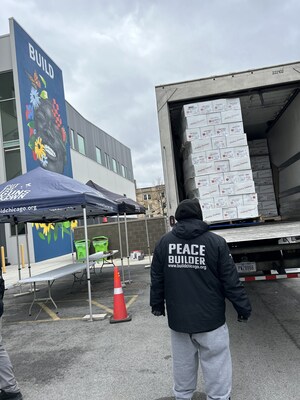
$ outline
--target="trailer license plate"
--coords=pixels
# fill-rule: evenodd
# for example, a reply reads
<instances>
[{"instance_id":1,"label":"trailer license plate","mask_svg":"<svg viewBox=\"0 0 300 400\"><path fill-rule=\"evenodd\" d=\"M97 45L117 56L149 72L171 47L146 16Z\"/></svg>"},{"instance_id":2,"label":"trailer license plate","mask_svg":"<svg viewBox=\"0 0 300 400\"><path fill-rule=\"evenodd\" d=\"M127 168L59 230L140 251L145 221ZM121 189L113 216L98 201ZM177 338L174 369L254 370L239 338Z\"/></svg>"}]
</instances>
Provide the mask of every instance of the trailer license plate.
<instances>
[{"instance_id":1,"label":"trailer license plate","mask_svg":"<svg viewBox=\"0 0 300 400\"><path fill-rule=\"evenodd\" d=\"M242 273L245 272L255 272L256 270L256 263L254 262L243 262L239 263L236 263L236 265L238 272Z\"/></svg>"}]
</instances>

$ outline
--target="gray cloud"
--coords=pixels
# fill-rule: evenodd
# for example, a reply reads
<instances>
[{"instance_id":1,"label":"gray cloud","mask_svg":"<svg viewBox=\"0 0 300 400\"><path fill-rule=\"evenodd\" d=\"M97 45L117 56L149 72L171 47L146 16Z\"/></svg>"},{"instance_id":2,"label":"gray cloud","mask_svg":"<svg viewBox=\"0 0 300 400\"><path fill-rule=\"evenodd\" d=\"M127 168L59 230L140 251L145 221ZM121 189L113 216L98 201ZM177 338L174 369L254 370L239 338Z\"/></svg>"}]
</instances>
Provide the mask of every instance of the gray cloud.
<instances>
[{"instance_id":1,"label":"gray cloud","mask_svg":"<svg viewBox=\"0 0 300 400\"><path fill-rule=\"evenodd\" d=\"M150 186L163 177L156 108L155 85L193 79L295 61L299 59L299 39L298 17L300 10L300 3L296 0L281 1L277 0L201 0L167 0L163 1L155 0L106 0L85 2L81 0L53 0L46 3L35 0L20 1L14 0L2 0L0 20L1 34L8 33L8 18L13 16L59 66L63 71L66 99L86 118L129 147L132 152L134 172L138 187Z\"/></svg>"}]
</instances>

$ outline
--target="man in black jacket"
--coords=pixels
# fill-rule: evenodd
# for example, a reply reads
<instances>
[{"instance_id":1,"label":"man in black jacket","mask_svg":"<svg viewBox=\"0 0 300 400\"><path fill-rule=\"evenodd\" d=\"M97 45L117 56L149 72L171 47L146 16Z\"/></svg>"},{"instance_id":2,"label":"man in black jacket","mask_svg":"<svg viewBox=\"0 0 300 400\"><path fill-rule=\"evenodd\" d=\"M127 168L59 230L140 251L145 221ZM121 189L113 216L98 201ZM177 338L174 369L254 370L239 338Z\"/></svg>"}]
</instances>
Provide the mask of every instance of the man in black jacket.
<instances>
[{"instance_id":1,"label":"man in black jacket","mask_svg":"<svg viewBox=\"0 0 300 400\"><path fill-rule=\"evenodd\" d=\"M225 239L209 231L208 226L202 219L202 212L198 199L181 201L176 211L175 216L177 222L172 231L164 235L156 245L151 266L151 282L150 305L155 316L165 315L165 302L171 335L173 363L174 392L176 400L190 400L196 391L199 359L204 377L207 400L229 400L232 386L232 367L229 343L228 329L225 320L225 301L226 297L232 304L237 312L239 321L247 321L251 311L251 306L243 286L239 279L237 271Z\"/></svg>"},{"instance_id":2,"label":"man in black jacket","mask_svg":"<svg viewBox=\"0 0 300 400\"><path fill-rule=\"evenodd\" d=\"M23 398L18 385L15 378L12 365L9 357L3 345L2 340L1 332L2 328L3 301L5 287L1 272L1 260L0 263L0 390L0 400L12 399L17 400L22 400Z\"/></svg>"}]
</instances>

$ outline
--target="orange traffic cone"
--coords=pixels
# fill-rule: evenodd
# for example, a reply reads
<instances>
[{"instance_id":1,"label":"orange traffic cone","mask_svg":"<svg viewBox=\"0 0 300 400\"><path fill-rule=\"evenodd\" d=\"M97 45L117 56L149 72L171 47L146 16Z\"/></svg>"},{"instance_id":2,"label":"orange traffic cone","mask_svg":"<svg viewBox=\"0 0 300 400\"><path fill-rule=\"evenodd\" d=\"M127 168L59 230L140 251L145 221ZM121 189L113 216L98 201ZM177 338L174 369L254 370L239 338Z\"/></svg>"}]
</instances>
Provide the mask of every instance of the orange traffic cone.
<instances>
[{"instance_id":1,"label":"orange traffic cone","mask_svg":"<svg viewBox=\"0 0 300 400\"><path fill-rule=\"evenodd\" d=\"M114 310L113 315L110 319L110 323L115 323L122 322L131 321L131 315L128 314L126 308L124 296L119 272L117 266L114 266Z\"/></svg>"}]
</instances>

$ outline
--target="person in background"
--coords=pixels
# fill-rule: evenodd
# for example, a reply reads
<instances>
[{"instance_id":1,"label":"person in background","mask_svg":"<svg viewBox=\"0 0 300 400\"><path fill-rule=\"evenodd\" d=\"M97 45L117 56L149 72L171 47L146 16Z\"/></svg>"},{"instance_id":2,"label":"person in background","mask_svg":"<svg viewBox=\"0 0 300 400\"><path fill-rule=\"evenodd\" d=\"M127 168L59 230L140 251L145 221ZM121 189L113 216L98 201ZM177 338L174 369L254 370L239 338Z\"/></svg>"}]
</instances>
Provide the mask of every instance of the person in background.
<instances>
[{"instance_id":1,"label":"person in background","mask_svg":"<svg viewBox=\"0 0 300 400\"><path fill-rule=\"evenodd\" d=\"M3 345L1 332L2 330L2 325L3 303L3 299L5 288L4 280L2 276L1 260L0 262L0 390L0 400L12 399L17 400L22 400L23 398L13 372L13 367L8 354Z\"/></svg>"},{"instance_id":2,"label":"person in background","mask_svg":"<svg viewBox=\"0 0 300 400\"><path fill-rule=\"evenodd\" d=\"M236 267L225 239L209 231L208 225L202 220L202 212L198 199L188 199L183 201L178 205L175 215L177 222L171 231L164 235L156 245L151 266L151 276L150 305L155 316L165 315L165 304L167 309L168 324L171 330L171 341L173 364L174 393L176 400L191 400L197 385L198 367L200 362L204 379L207 400L230 400L232 385L232 366L229 342L229 335L225 317L225 302L227 298L232 303L237 313L238 321L246 322L251 314L251 306L243 286L239 279Z\"/></svg>"}]
</instances>

